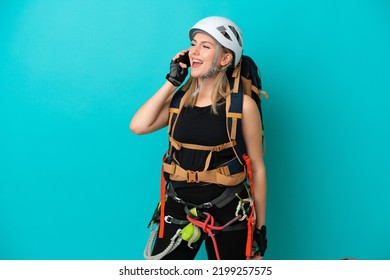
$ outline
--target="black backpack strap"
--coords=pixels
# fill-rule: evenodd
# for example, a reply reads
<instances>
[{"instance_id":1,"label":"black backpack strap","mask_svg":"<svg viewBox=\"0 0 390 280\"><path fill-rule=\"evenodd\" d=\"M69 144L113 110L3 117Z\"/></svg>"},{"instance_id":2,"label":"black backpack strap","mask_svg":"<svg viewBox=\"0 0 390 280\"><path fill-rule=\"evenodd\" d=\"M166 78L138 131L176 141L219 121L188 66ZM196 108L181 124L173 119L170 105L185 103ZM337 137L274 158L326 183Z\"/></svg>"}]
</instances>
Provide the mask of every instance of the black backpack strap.
<instances>
[{"instance_id":1,"label":"black backpack strap","mask_svg":"<svg viewBox=\"0 0 390 280\"><path fill-rule=\"evenodd\" d=\"M185 97L186 93L183 89L179 89L174 95L171 101L169 110L168 129L168 133L172 138L174 132L175 126L179 115L184 105ZM172 147L171 143L169 143L169 147L168 154L171 155L172 151Z\"/></svg>"},{"instance_id":2,"label":"black backpack strap","mask_svg":"<svg viewBox=\"0 0 390 280\"><path fill-rule=\"evenodd\" d=\"M258 106L261 115L262 115L261 106L261 94L263 94L262 88L262 84L260 75L259 70L255 62L248 56L243 56L242 60L241 73L242 81L244 85L244 93L252 97L255 101Z\"/></svg>"},{"instance_id":3,"label":"black backpack strap","mask_svg":"<svg viewBox=\"0 0 390 280\"><path fill-rule=\"evenodd\" d=\"M231 94L228 95L226 99L226 123L228 136L230 141L236 141L237 145L233 149L235 153L237 158L243 166L244 164L242 157L246 152L245 145L242 135L242 117L243 95L244 94L243 87L241 81L241 60L237 67L233 70L232 76L229 80L231 90Z\"/></svg>"},{"instance_id":4,"label":"black backpack strap","mask_svg":"<svg viewBox=\"0 0 390 280\"><path fill-rule=\"evenodd\" d=\"M251 57L243 55L241 61L241 70L240 72L242 85L244 94L251 96L256 103L260 114L262 129L262 138L263 154L265 150L264 125L262 109L261 102L261 97L263 94L265 98L269 98L266 92L262 90L262 84L260 72L256 64Z\"/></svg>"}]
</instances>

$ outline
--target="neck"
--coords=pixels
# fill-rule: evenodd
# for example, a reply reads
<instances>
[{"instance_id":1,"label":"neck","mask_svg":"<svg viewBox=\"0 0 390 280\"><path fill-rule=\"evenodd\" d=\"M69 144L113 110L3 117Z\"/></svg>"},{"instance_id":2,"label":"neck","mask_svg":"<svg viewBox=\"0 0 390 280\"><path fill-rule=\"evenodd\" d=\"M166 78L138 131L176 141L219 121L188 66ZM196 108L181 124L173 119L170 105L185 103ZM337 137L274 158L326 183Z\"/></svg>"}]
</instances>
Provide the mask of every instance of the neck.
<instances>
[{"instance_id":1,"label":"neck","mask_svg":"<svg viewBox=\"0 0 390 280\"><path fill-rule=\"evenodd\" d=\"M206 106L211 104L212 102L212 94L214 87L214 83L216 78L216 74L211 77L206 79L201 79L199 85L199 90L196 103L197 106Z\"/></svg>"}]
</instances>

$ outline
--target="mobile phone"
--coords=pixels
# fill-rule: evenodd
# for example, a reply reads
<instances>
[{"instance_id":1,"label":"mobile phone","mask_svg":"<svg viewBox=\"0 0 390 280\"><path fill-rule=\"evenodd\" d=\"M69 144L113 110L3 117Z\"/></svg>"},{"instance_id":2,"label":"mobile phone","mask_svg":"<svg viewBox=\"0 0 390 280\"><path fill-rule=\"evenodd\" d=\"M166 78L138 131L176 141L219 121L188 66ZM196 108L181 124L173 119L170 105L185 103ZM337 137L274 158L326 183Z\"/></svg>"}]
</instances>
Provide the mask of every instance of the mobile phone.
<instances>
[{"instance_id":1,"label":"mobile phone","mask_svg":"<svg viewBox=\"0 0 390 280\"><path fill-rule=\"evenodd\" d=\"M184 55L180 55L178 59L176 60L179 62L181 62L187 65L187 67L190 67L190 61L188 52L187 51Z\"/></svg>"}]
</instances>

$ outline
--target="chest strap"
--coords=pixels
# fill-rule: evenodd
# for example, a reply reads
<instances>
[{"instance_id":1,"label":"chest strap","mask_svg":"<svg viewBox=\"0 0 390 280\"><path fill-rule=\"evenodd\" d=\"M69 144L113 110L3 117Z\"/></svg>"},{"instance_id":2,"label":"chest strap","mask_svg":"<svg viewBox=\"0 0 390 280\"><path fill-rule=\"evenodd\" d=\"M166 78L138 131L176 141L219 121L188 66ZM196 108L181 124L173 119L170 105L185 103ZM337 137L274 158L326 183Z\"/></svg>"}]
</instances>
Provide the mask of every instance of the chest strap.
<instances>
[{"instance_id":1,"label":"chest strap","mask_svg":"<svg viewBox=\"0 0 390 280\"><path fill-rule=\"evenodd\" d=\"M206 159L205 164L203 171L206 171L209 167L211 160L212 154L213 152L217 152L230 148L234 147L236 145L236 141L235 140L218 145L214 146L210 146L194 144L184 143L180 142L176 140L172 137L169 138L169 139L172 146L173 147L177 150L181 150L181 148L204 151L210 151Z\"/></svg>"},{"instance_id":2,"label":"chest strap","mask_svg":"<svg viewBox=\"0 0 390 280\"><path fill-rule=\"evenodd\" d=\"M226 149L231 148L236 145L236 141L232 141L224 143L219 145L213 146L200 145L196 144L183 143L178 141L172 137L169 138L169 139L173 147L177 150L181 150L181 148L183 148L195 150L207 151L218 152Z\"/></svg>"}]
</instances>

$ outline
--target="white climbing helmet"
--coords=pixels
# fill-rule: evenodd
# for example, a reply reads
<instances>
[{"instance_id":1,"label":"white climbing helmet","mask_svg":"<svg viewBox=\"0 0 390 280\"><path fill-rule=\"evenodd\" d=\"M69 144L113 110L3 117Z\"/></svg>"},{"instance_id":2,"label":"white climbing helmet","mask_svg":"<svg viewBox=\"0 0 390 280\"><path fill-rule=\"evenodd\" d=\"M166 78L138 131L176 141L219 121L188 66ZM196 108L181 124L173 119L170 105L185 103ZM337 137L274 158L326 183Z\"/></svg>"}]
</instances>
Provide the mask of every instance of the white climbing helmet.
<instances>
[{"instance_id":1,"label":"white climbing helmet","mask_svg":"<svg viewBox=\"0 0 390 280\"><path fill-rule=\"evenodd\" d=\"M198 22L189 30L189 36L191 41L194 35L198 32L204 32L208 34L214 38L219 44L226 48L230 50L234 53L234 68L238 64L241 58L243 51L243 40L242 35L240 30L236 24L230 20L224 17L216 16L211 16L203 19Z\"/></svg>"}]
</instances>

